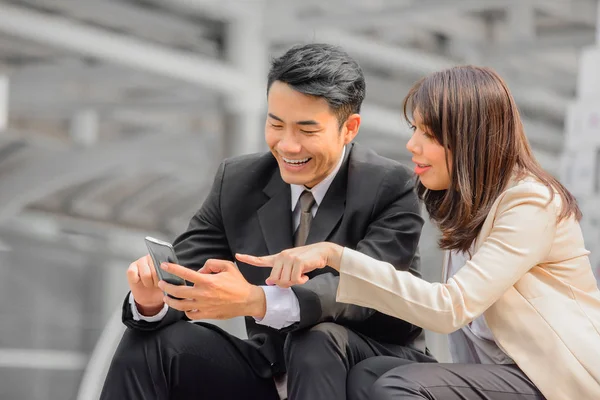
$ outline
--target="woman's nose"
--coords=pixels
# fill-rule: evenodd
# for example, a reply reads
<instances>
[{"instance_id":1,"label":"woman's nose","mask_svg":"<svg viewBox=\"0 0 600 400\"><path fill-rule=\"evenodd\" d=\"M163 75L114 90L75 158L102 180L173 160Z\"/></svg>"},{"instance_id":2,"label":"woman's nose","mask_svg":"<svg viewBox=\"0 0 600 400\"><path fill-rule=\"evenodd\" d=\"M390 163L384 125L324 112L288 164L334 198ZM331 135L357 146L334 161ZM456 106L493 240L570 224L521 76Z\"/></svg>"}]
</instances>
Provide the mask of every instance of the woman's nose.
<instances>
[{"instance_id":1,"label":"woman's nose","mask_svg":"<svg viewBox=\"0 0 600 400\"><path fill-rule=\"evenodd\" d=\"M408 140L408 141L406 145L407 150L411 152L413 154L418 154L420 148L417 144L414 135Z\"/></svg>"}]
</instances>

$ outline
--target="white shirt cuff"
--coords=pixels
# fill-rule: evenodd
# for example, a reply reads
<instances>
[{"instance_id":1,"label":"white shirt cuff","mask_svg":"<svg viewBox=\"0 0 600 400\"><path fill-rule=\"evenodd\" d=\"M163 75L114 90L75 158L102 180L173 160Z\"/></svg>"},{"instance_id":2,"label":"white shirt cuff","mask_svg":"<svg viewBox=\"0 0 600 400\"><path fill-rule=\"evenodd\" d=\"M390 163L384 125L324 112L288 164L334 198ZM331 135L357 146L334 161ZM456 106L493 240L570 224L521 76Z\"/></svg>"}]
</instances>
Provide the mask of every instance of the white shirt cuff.
<instances>
[{"instance_id":1,"label":"white shirt cuff","mask_svg":"<svg viewBox=\"0 0 600 400\"><path fill-rule=\"evenodd\" d=\"M131 310L133 315L133 319L136 321L156 322L160 321L164 318L168 311L168 305L165 303L163 309L154 316L145 316L140 313L135 303L132 292L129 295L129 302L131 306Z\"/></svg>"},{"instance_id":2,"label":"white shirt cuff","mask_svg":"<svg viewBox=\"0 0 600 400\"><path fill-rule=\"evenodd\" d=\"M295 294L291 288L281 288L277 286L261 286L265 294L266 300L266 312L264 318L260 320L255 318L256 322L259 324L271 327L275 329L282 329L300 321L300 309L299 302Z\"/></svg>"}]
</instances>

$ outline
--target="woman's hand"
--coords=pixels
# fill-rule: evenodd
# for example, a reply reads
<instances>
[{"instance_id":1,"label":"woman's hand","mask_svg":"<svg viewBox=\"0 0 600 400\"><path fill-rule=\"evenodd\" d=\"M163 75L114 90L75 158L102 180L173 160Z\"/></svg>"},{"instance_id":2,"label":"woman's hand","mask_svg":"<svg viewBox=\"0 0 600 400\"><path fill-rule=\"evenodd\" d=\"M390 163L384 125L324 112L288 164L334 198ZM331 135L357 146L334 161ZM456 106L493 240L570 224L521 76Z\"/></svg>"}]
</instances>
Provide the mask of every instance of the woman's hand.
<instances>
[{"instance_id":1,"label":"woman's hand","mask_svg":"<svg viewBox=\"0 0 600 400\"><path fill-rule=\"evenodd\" d=\"M247 264L263 267L268 267L272 268L271 274L265 282L269 285L276 285L286 288L296 284L305 284L309 279L306 274L316 269L320 269L326 266L339 270L343 247L333 243L322 242L315 244L289 249L274 255L259 257L241 254L236 254L236 259Z\"/></svg>"}]
</instances>

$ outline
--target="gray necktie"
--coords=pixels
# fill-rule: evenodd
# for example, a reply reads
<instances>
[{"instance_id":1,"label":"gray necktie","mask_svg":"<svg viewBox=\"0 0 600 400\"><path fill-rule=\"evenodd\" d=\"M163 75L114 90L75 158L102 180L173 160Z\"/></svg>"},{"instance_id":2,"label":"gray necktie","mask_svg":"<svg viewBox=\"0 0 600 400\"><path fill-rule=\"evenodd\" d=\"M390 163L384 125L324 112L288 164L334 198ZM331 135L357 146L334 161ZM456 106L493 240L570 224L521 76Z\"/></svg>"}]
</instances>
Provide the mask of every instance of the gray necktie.
<instances>
[{"instance_id":1,"label":"gray necktie","mask_svg":"<svg viewBox=\"0 0 600 400\"><path fill-rule=\"evenodd\" d=\"M311 210L315 202L315 200L311 192L305 190L301 195L299 199L301 212L300 215L300 222L297 230L294 235L294 246L297 247L305 245L313 218Z\"/></svg>"}]
</instances>

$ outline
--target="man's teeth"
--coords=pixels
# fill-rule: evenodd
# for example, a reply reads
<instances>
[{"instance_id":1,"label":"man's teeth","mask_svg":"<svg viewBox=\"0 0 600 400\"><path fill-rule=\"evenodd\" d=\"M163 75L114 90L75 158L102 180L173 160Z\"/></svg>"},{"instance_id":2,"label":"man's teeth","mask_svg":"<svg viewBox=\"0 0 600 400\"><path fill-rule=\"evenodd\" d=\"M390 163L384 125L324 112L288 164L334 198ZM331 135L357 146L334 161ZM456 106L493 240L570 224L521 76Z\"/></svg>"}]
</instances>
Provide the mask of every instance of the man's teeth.
<instances>
[{"instance_id":1,"label":"man's teeth","mask_svg":"<svg viewBox=\"0 0 600 400\"><path fill-rule=\"evenodd\" d=\"M431 165L423 164L417 164L418 166L422 168L428 167Z\"/></svg>"},{"instance_id":2,"label":"man's teeth","mask_svg":"<svg viewBox=\"0 0 600 400\"><path fill-rule=\"evenodd\" d=\"M295 160L284 158L282 156L283 160L287 163L294 164L302 164L310 160L310 158L307 158L299 160Z\"/></svg>"}]
</instances>

